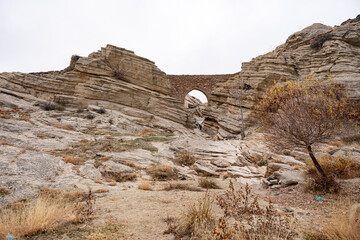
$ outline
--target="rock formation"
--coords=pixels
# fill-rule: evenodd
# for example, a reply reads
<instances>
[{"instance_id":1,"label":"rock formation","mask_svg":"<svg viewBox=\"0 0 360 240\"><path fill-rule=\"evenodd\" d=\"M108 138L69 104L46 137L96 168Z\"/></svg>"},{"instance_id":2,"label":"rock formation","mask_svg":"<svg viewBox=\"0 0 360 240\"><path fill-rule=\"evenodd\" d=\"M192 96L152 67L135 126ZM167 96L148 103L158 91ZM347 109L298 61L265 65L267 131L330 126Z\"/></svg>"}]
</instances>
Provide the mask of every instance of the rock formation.
<instances>
[{"instance_id":1,"label":"rock formation","mask_svg":"<svg viewBox=\"0 0 360 240\"><path fill-rule=\"evenodd\" d=\"M221 139L235 137L241 132L240 105L244 108L244 116L247 128L252 125L249 115L256 101L273 82L298 79L303 79L311 74L315 74L319 78L330 76L340 82L344 83L350 89L350 98L359 104L360 98L360 23L357 18L345 22L339 26L331 27L316 23L291 35L284 43L271 52L257 57L249 62L242 64L242 71L234 74L216 75L167 75L156 67L152 61L135 55L132 51L109 45L97 52L92 53L87 57L73 56L69 67L62 71L57 71L25 74L21 73L0 73L0 88L16 92L31 94L36 97L61 104L82 107L89 105L96 105L111 109L121 110L125 107L132 107L192 128L196 125L192 112L186 109L183 104L186 93L194 89L198 89L204 92L208 98L208 106L203 110L204 124L204 131ZM235 95L229 89L238 87L238 91Z\"/></svg>"},{"instance_id":2,"label":"rock formation","mask_svg":"<svg viewBox=\"0 0 360 240\"><path fill-rule=\"evenodd\" d=\"M360 101L360 22L358 21L339 26L331 27L316 23L300 31L293 34L281 45L271 52L257 57L248 62L242 64L242 71L236 74L227 81L219 84L213 91L209 101L208 108L204 111L205 121L205 127L218 134L220 138L228 136L232 134L238 134L241 130L239 107L240 103L237 99L230 95L228 89L236 86L240 87L242 95L242 105L245 110L245 117L247 126L251 125L249 114L256 101L274 81L279 81L303 79L312 74L321 79L330 76L334 79L346 85L350 92L350 98L357 102L358 106Z\"/></svg>"},{"instance_id":3,"label":"rock formation","mask_svg":"<svg viewBox=\"0 0 360 240\"><path fill-rule=\"evenodd\" d=\"M22 74L24 73L4 73L0 74L0 88L22 93L26 93L42 99L64 105L71 105L77 107L85 107L90 104L120 110L125 106L134 108L144 110L150 113L170 120L185 125L187 124L187 113L182 106L182 101L169 97L170 89L169 81L165 73L159 70L152 61L146 59L135 55L133 52L110 45L108 45L97 52L92 53L87 57L83 57L73 56L69 67L62 71Z\"/></svg>"}]
</instances>

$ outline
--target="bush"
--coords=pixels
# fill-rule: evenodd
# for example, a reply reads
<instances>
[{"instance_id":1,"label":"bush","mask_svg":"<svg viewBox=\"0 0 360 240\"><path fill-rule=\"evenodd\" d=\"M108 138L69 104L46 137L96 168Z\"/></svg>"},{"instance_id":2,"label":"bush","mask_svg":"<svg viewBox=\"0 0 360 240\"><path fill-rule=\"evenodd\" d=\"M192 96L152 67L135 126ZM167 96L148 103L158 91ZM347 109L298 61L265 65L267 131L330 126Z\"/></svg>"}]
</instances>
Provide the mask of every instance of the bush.
<instances>
[{"instance_id":1,"label":"bush","mask_svg":"<svg viewBox=\"0 0 360 240\"><path fill-rule=\"evenodd\" d=\"M191 152L187 151L183 150L185 151L180 151L175 154L175 162L180 165L185 166L192 166L196 161L196 157Z\"/></svg>"},{"instance_id":2,"label":"bush","mask_svg":"<svg viewBox=\"0 0 360 240\"><path fill-rule=\"evenodd\" d=\"M318 240L358 240L360 235L360 224L359 219L353 221L349 216L350 211L354 209L349 208L349 204L345 204L341 202L336 205L336 209L332 212L326 216L322 216L320 222L319 220L320 225L318 229L313 229L313 232L307 234L307 239Z\"/></svg>"},{"instance_id":3,"label":"bush","mask_svg":"<svg viewBox=\"0 0 360 240\"><path fill-rule=\"evenodd\" d=\"M230 181L228 190L224 194L217 197L217 202L224 212L223 216L218 220L215 228L214 229L215 239L293 239L297 234L292 226L293 218L286 215L282 215L275 210L273 205L269 199L268 207L262 207L258 204L257 197L251 193L250 187L246 184L245 189L241 188L237 190L234 187L232 181ZM229 222L229 217L233 217L236 223L230 224Z\"/></svg>"},{"instance_id":4,"label":"bush","mask_svg":"<svg viewBox=\"0 0 360 240\"><path fill-rule=\"evenodd\" d=\"M199 186L206 189L220 189L220 188L216 182L210 179L206 178L203 178L199 180Z\"/></svg>"},{"instance_id":5,"label":"bush","mask_svg":"<svg viewBox=\"0 0 360 240\"><path fill-rule=\"evenodd\" d=\"M202 191L201 189L187 185L187 184L174 183L170 183L168 186L163 189L163 190L168 191L175 190L179 190L196 191Z\"/></svg>"},{"instance_id":6,"label":"bush","mask_svg":"<svg viewBox=\"0 0 360 240\"><path fill-rule=\"evenodd\" d=\"M326 34L322 34L316 37L311 41L310 46L311 48L316 49L320 49L325 41L331 40L333 36L333 35L329 33L324 33Z\"/></svg>"},{"instance_id":7,"label":"bush","mask_svg":"<svg viewBox=\"0 0 360 240\"><path fill-rule=\"evenodd\" d=\"M216 220L213 215L212 206L212 199L207 192L204 197L205 198L200 199L197 204L194 204L190 206L179 222L171 221L167 221L168 225L168 229L164 232L167 234L171 233L175 235L175 239L210 239L212 234L212 230L215 225Z\"/></svg>"},{"instance_id":8,"label":"bush","mask_svg":"<svg viewBox=\"0 0 360 240\"><path fill-rule=\"evenodd\" d=\"M278 148L302 148L307 150L318 172L325 178L327 178L326 174L322 167L318 162L312 149L313 144L327 141L342 135L345 131L355 127L354 121L357 117L358 113L350 102L347 90L345 86L329 78L328 80L319 80L313 75L301 81L288 81L285 83L278 83L265 92L261 100L255 108L255 117L262 129L266 133L267 142Z\"/></svg>"},{"instance_id":9,"label":"bush","mask_svg":"<svg viewBox=\"0 0 360 240\"><path fill-rule=\"evenodd\" d=\"M149 181L143 181L138 185L138 189L144 190L151 191L153 190L151 185L150 185Z\"/></svg>"},{"instance_id":10,"label":"bush","mask_svg":"<svg viewBox=\"0 0 360 240\"><path fill-rule=\"evenodd\" d=\"M50 103L44 103L40 105L40 108L46 111L58 110L59 111L63 111L66 109L62 106L57 105Z\"/></svg>"},{"instance_id":11,"label":"bush","mask_svg":"<svg viewBox=\"0 0 360 240\"><path fill-rule=\"evenodd\" d=\"M91 114L87 114L89 115L86 115L86 118L90 120L95 118L95 116Z\"/></svg>"},{"instance_id":12,"label":"bush","mask_svg":"<svg viewBox=\"0 0 360 240\"><path fill-rule=\"evenodd\" d=\"M335 178L346 179L360 177L360 164L353 159L349 156L340 156L334 157L327 155L329 156L324 156L319 159L319 162L327 175ZM310 161L306 161L305 170L305 171L309 176L314 177L317 175L316 169Z\"/></svg>"},{"instance_id":13,"label":"bush","mask_svg":"<svg viewBox=\"0 0 360 240\"><path fill-rule=\"evenodd\" d=\"M105 114L106 112L107 111L103 108L99 108L97 109L95 108L91 109L95 112L96 112L100 114Z\"/></svg>"},{"instance_id":14,"label":"bush","mask_svg":"<svg viewBox=\"0 0 360 240\"><path fill-rule=\"evenodd\" d=\"M177 179L177 175L174 171L172 167L167 165L158 165L156 166L151 166L146 169L146 171L153 179L158 180L164 181L165 180Z\"/></svg>"},{"instance_id":15,"label":"bush","mask_svg":"<svg viewBox=\"0 0 360 240\"><path fill-rule=\"evenodd\" d=\"M76 204L67 200L67 199L61 197L56 198L44 197L44 196L31 201L16 209L7 208L0 211L0 239L5 239L7 234L10 233L17 238L25 236L32 236L40 232L46 231L47 229L56 227L63 223L72 221L77 218L75 212L76 208Z\"/></svg>"},{"instance_id":16,"label":"bush","mask_svg":"<svg viewBox=\"0 0 360 240\"><path fill-rule=\"evenodd\" d=\"M132 173L126 172L121 173L115 172L105 172L104 175L105 178L110 178L118 182L135 181L137 177L136 173L130 172Z\"/></svg>"}]
</instances>

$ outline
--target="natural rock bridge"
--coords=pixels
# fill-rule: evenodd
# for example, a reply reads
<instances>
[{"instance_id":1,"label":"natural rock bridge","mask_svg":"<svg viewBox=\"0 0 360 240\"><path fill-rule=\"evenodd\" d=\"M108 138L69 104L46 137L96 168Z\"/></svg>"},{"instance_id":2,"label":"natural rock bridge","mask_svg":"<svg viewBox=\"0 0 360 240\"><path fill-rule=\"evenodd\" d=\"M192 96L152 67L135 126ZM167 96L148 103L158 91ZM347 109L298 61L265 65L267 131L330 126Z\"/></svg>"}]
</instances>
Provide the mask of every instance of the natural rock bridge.
<instances>
[{"instance_id":1,"label":"natural rock bridge","mask_svg":"<svg viewBox=\"0 0 360 240\"><path fill-rule=\"evenodd\" d=\"M224 82L235 74L220 74L218 75L167 75L170 81L171 87L170 96L180 100L184 101L185 97L190 91L195 90L200 91L205 94L208 100L210 100L211 93L213 89L217 83Z\"/></svg>"}]
</instances>

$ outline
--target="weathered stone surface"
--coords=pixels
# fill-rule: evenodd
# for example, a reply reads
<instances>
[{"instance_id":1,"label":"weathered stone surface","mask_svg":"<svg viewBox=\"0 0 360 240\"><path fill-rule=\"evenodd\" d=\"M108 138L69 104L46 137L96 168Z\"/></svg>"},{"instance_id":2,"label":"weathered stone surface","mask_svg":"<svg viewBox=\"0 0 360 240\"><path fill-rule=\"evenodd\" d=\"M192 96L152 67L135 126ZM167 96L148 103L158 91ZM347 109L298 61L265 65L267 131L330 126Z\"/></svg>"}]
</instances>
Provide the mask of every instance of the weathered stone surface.
<instances>
[{"instance_id":1,"label":"weathered stone surface","mask_svg":"<svg viewBox=\"0 0 360 240\"><path fill-rule=\"evenodd\" d=\"M285 186L295 185L304 181L304 177L302 173L298 171L285 170L281 171L275 172L271 176L279 180L279 182L282 186L287 187Z\"/></svg>"},{"instance_id":2,"label":"weathered stone surface","mask_svg":"<svg viewBox=\"0 0 360 240\"><path fill-rule=\"evenodd\" d=\"M360 22L350 24L341 26L331 27L320 24L314 24L300 31L293 34L281 45L271 52L257 57L248 62L242 64L242 71L231 77L225 82L219 83L213 91L207 108L204 112L205 121L204 126L211 132L218 135L219 139L241 132L240 109L239 111L240 102L233 96L229 95L228 87L241 86L242 104L244 113L245 123L248 128L252 123L249 118L251 108L255 104L255 100L260 97L264 93L265 89L272 85L274 81L278 81L303 79L313 73L320 78L325 78L330 74L333 78L347 86L350 92L350 98L358 102L360 101L360 73L358 70L360 65ZM310 47L312 41L318 36L326 33L331 34L331 38L323 43L320 48L316 49Z\"/></svg>"},{"instance_id":3,"label":"weathered stone surface","mask_svg":"<svg viewBox=\"0 0 360 240\"><path fill-rule=\"evenodd\" d=\"M57 71L50 72L25 74L21 73L4 73L0 74L0 88L22 93L26 93L45 100L78 107L85 107L89 105L99 105L103 107L119 110L126 106L144 110L155 115L186 125L189 120L181 101L169 96L170 90L170 86L169 81L165 73L159 70L154 63L144 58L137 56L132 52L127 50L109 45L99 51L91 54L87 57L79 57L71 71Z\"/></svg>"},{"instance_id":4,"label":"weathered stone surface","mask_svg":"<svg viewBox=\"0 0 360 240\"><path fill-rule=\"evenodd\" d=\"M282 170L289 170L291 169L290 166L287 165L282 163L269 163L267 166L267 171L266 169L265 177L268 177L274 173L274 172Z\"/></svg>"},{"instance_id":5,"label":"weathered stone surface","mask_svg":"<svg viewBox=\"0 0 360 240\"><path fill-rule=\"evenodd\" d=\"M133 168L123 164L112 162L114 161L105 161L99 168L100 172L105 173L110 173L108 172L115 173L128 173L136 171Z\"/></svg>"},{"instance_id":6,"label":"weathered stone surface","mask_svg":"<svg viewBox=\"0 0 360 240\"><path fill-rule=\"evenodd\" d=\"M216 172L210 168L206 166L201 165L197 163L195 163L194 166L195 171L205 176L211 176L218 177L220 174Z\"/></svg>"},{"instance_id":7,"label":"weathered stone surface","mask_svg":"<svg viewBox=\"0 0 360 240\"><path fill-rule=\"evenodd\" d=\"M93 164L86 164L79 167L80 175L84 177L84 178L88 178L93 180L100 179L101 179L102 176L100 172L97 168L95 168Z\"/></svg>"}]
</instances>

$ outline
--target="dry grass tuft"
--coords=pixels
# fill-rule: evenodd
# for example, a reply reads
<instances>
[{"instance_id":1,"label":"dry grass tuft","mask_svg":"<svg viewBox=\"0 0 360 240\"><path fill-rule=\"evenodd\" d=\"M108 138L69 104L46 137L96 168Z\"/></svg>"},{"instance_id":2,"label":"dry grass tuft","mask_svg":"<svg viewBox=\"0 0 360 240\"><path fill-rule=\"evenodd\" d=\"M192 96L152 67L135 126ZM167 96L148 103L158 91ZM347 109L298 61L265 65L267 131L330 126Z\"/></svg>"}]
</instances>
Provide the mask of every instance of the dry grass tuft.
<instances>
[{"instance_id":1,"label":"dry grass tuft","mask_svg":"<svg viewBox=\"0 0 360 240\"><path fill-rule=\"evenodd\" d=\"M328 175L336 178L345 179L360 177L360 164L353 159L349 156L342 157L342 156L335 157L329 156L322 156L318 161L319 163L327 174ZM312 162L309 160L310 161L306 161L305 170L306 173L311 176L317 175L317 171Z\"/></svg>"},{"instance_id":2,"label":"dry grass tuft","mask_svg":"<svg viewBox=\"0 0 360 240\"><path fill-rule=\"evenodd\" d=\"M0 186L0 197L3 197L10 194L12 191L5 186Z\"/></svg>"},{"instance_id":3,"label":"dry grass tuft","mask_svg":"<svg viewBox=\"0 0 360 240\"><path fill-rule=\"evenodd\" d=\"M66 155L67 156L63 156L63 161L66 163L70 163L76 165L80 165L84 163L84 159L76 158L72 156Z\"/></svg>"},{"instance_id":4,"label":"dry grass tuft","mask_svg":"<svg viewBox=\"0 0 360 240\"><path fill-rule=\"evenodd\" d=\"M98 189L93 192L95 193L105 193L109 192L109 189L105 188L100 188L102 189Z\"/></svg>"},{"instance_id":5,"label":"dry grass tuft","mask_svg":"<svg viewBox=\"0 0 360 240\"><path fill-rule=\"evenodd\" d=\"M193 165L196 161L196 157L191 152L187 151L180 151L175 154L175 159L174 159L177 164L184 166L189 166Z\"/></svg>"},{"instance_id":6,"label":"dry grass tuft","mask_svg":"<svg viewBox=\"0 0 360 240\"><path fill-rule=\"evenodd\" d=\"M340 203L336 204L335 211L330 214L330 216L323 216L319 229L316 229L316 231L307 235L308 239L317 240L358 240L360 235L360 214L359 209L352 209L347 202L346 204L340 202ZM351 218L350 215L356 213L358 214L357 218Z\"/></svg>"},{"instance_id":7,"label":"dry grass tuft","mask_svg":"<svg viewBox=\"0 0 360 240\"><path fill-rule=\"evenodd\" d=\"M187 185L189 184L174 183L170 183L168 186L163 189L163 190L167 191L176 190L193 191L202 191L201 189L194 187Z\"/></svg>"},{"instance_id":8,"label":"dry grass tuft","mask_svg":"<svg viewBox=\"0 0 360 240\"><path fill-rule=\"evenodd\" d=\"M135 181L137 177L136 173L134 172L105 172L104 175L105 179L109 179L108 178L112 179L117 182Z\"/></svg>"},{"instance_id":9,"label":"dry grass tuft","mask_svg":"<svg viewBox=\"0 0 360 240\"><path fill-rule=\"evenodd\" d=\"M153 129L149 128L145 128L145 129L135 134L137 136L145 137L157 135L157 131L156 133Z\"/></svg>"},{"instance_id":10,"label":"dry grass tuft","mask_svg":"<svg viewBox=\"0 0 360 240\"><path fill-rule=\"evenodd\" d=\"M40 232L46 231L48 229L53 228L61 224L72 221L76 219L76 204L64 198L54 198L41 196L37 199L30 201L22 206L14 209L10 208L0 210L0 239L5 239L6 235L10 233L18 238L25 236L32 236Z\"/></svg>"},{"instance_id":11,"label":"dry grass tuft","mask_svg":"<svg viewBox=\"0 0 360 240\"><path fill-rule=\"evenodd\" d=\"M168 224L168 229L163 233L168 234L174 234L175 239L211 239L212 234L212 230L215 225L216 221L214 215L213 217L212 204L213 201L207 192L204 197L205 198L200 199L197 204L194 204L190 206L185 214L181 218L181 220L177 221L173 218L169 218L164 221Z\"/></svg>"},{"instance_id":12,"label":"dry grass tuft","mask_svg":"<svg viewBox=\"0 0 360 240\"><path fill-rule=\"evenodd\" d=\"M218 185L214 180L207 178L203 178L199 180L199 186L206 189L221 189L220 185L219 187Z\"/></svg>"},{"instance_id":13,"label":"dry grass tuft","mask_svg":"<svg viewBox=\"0 0 360 240\"><path fill-rule=\"evenodd\" d=\"M104 183L99 179L95 179L94 182L100 184Z\"/></svg>"},{"instance_id":14,"label":"dry grass tuft","mask_svg":"<svg viewBox=\"0 0 360 240\"><path fill-rule=\"evenodd\" d=\"M138 185L138 189L150 191L154 190L153 189L149 181L143 181Z\"/></svg>"},{"instance_id":15,"label":"dry grass tuft","mask_svg":"<svg viewBox=\"0 0 360 240\"><path fill-rule=\"evenodd\" d=\"M175 179L177 178L177 174L176 174L171 166L165 165L157 165L153 166L149 166L146 170L146 171L153 179L158 180L164 181L167 180Z\"/></svg>"}]
</instances>

